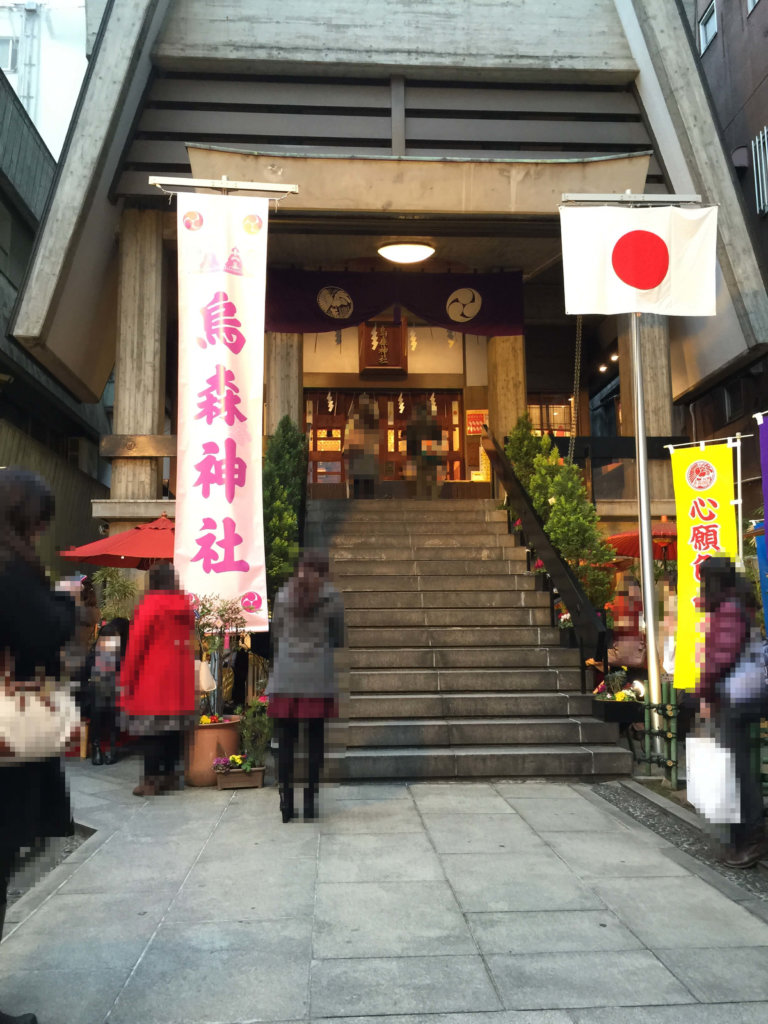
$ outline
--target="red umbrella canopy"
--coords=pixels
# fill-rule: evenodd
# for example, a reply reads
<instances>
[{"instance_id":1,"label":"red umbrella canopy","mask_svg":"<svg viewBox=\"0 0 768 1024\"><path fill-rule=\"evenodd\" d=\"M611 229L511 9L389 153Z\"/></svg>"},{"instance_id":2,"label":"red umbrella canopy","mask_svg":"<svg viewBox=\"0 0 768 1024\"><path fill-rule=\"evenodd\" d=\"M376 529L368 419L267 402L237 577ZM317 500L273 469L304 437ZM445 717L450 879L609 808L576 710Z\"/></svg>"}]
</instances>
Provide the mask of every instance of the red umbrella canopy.
<instances>
[{"instance_id":1,"label":"red umbrella canopy","mask_svg":"<svg viewBox=\"0 0 768 1024\"><path fill-rule=\"evenodd\" d=\"M174 553L174 524L164 512L161 517L151 522L89 544L60 552L61 557L77 562L120 568L147 568L150 563L157 561L172 561Z\"/></svg>"},{"instance_id":2,"label":"red umbrella canopy","mask_svg":"<svg viewBox=\"0 0 768 1024\"><path fill-rule=\"evenodd\" d=\"M653 551L653 560L673 561L677 560L677 549L676 542L677 534L676 523L671 522L652 523ZM618 555L637 559L640 555L639 531L635 530L616 534L606 538L608 544L612 546Z\"/></svg>"}]
</instances>

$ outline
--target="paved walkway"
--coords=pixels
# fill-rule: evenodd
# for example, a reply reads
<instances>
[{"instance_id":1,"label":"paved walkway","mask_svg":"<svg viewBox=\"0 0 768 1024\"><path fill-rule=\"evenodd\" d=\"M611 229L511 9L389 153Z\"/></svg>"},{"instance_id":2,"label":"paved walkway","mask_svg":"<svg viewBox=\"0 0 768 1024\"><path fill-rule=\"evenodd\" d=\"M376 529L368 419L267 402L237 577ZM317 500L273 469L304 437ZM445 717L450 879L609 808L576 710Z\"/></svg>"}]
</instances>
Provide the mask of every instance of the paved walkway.
<instances>
[{"instance_id":1,"label":"paved walkway","mask_svg":"<svg viewBox=\"0 0 768 1024\"><path fill-rule=\"evenodd\" d=\"M550 1024L766 1024L768 1013L768 908L603 802L584 785L515 782L348 786L324 789L320 821L280 823L275 788L230 793L199 789L145 801L130 796L139 765L134 758L107 769L78 763L68 766L77 819L99 830L11 909L0 956L0 1005L7 1013L35 1009L42 1024L232 1024L249 1021L303 1022L323 1018L385 1018L387 1024Z\"/></svg>"}]
</instances>

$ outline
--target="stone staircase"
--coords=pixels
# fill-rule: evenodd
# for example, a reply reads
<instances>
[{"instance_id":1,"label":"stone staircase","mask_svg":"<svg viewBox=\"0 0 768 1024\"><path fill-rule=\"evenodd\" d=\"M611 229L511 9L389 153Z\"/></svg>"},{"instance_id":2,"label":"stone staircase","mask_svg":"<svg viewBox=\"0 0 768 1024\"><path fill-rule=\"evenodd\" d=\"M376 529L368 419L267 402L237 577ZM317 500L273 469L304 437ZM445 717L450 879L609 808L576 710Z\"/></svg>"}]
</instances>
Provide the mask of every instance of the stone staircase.
<instances>
[{"instance_id":1,"label":"stone staircase","mask_svg":"<svg viewBox=\"0 0 768 1024\"><path fill-rule=\"evenodd\" d=\"M348 700L342 700L342 720L334 731L338 746L329 758L331 774L349 779L592 776L619 776L631 772L631 754L617 745L618 726L591 718L591 697L582 695L578 651L560 647L558 628L551 625L550 594L536 588L537 578L527 571L526 552L507 531L506 516L493 501L455 499L440 501L386 499L369 501L315 501L308 506L306 544L329 547L333 580L344 596L349 647Z\"/></svg>"}]
</instances>

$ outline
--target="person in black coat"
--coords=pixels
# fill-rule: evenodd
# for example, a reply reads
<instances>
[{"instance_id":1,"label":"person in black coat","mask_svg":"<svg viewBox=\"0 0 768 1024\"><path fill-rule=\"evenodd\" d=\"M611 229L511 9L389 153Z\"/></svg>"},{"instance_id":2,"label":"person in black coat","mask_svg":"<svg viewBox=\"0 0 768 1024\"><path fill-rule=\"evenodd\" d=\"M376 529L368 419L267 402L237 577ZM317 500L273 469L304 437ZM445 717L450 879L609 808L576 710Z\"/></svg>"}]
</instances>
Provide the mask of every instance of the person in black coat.
<instances>
[{"instance_id":1,"label":"person in black coat","mask_svg":"<svg viewBox=\"0 0 768 1024\"><path fill-rule=\"evenodd\" d=\"M0 469L0 660L9 665L11 681L35 681L42 671L48 677L59 676L61 649L74 633L76 616L74 600L66 594L53 593L35 548L36 539L49 524L54 512L54 497L44 481L34 474L20 469ZM60 757L28 762L0 756L0 934L5 914L8 883L17 861L20 848L32 846L44 837L71 835L73 831L72 818ZM36 1024L34 1013L13 1017L0 1012L0 1024Z\"/></svg>"}]
</instances>

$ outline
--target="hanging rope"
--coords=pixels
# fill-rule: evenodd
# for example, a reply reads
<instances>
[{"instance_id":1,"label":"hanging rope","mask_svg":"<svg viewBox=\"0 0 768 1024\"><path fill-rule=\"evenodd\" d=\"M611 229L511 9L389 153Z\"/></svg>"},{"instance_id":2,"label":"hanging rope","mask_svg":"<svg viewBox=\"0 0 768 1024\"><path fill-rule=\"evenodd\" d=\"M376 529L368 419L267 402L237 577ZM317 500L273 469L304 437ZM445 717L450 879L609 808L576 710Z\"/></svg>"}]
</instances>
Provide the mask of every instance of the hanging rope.
<instances>
[{"instance_id":1,"label":"hanging rope","mask_svg":"<svg viewBox=\"0 0 768 1024\"><path fill-rule=\"evenodd\" d=\"M574 361L573 402L573 412L571 424L571 434L569 442L568 456L567 460L569 465L573 463L575 444L579 423L579 399L582 352L582 316L578 315L576 319L576 331Z\"/></svg>"}]
</instances>

